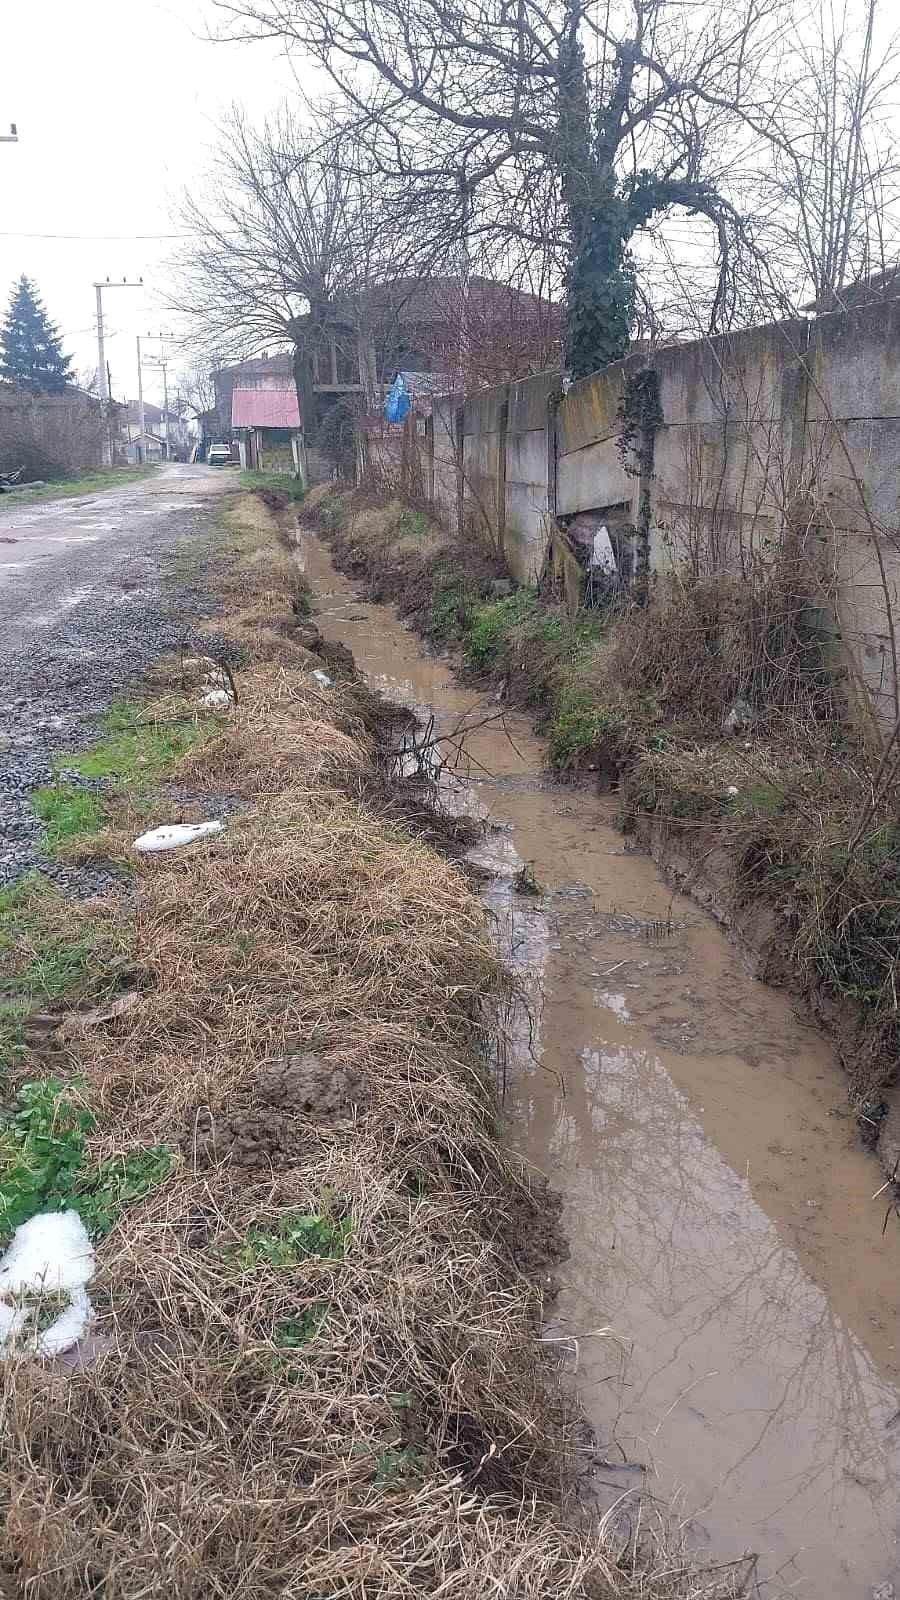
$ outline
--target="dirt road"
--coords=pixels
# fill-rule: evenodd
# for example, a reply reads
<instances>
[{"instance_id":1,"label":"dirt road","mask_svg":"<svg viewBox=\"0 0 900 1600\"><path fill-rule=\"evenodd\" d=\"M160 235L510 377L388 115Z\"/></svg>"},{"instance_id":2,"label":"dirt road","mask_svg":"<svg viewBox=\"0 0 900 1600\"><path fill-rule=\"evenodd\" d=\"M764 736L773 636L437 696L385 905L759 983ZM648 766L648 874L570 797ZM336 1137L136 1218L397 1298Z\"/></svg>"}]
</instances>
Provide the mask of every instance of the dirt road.
<instances>
[{"instance_id":1,"label":"dirt road","mask_svg":"<svg viewBox=\"0 0 900 1600\"><path fill-rule=\"evenodd\" d=\"M71 870L45 863L38 848L39 826L27 800L31 789L50 780L53 753L83 742L84 726L133 684L159 652L190 638L190 620L204 610L204 600L190 580L173 581L179 557L210 527L219 498L234 486L234 473L202 467L168 466L150 480L100 494L30 506L0 504L0 886L36 864L59 880L73 882Z\"/></svg>"}]
</instances>

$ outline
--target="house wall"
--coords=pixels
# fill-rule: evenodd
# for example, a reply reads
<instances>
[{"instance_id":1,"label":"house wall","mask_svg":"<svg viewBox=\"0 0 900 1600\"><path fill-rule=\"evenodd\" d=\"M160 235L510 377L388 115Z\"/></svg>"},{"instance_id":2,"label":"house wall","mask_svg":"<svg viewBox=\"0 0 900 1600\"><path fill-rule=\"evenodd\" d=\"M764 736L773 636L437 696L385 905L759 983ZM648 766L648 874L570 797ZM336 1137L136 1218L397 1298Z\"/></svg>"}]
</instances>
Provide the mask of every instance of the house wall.
<instances>
[{"instance_id":1,"label":"house wall","mask_svg":"<svg viewBox=\"0 0 900 1600\"><path fill-rule=\"evenodd\" d=\"M461 397L434 399L429 464L432 498L449 526L455 528L461 514L492 543L501 543L512 570L521 581L534 581L544 563L550 526L604 523L630 540L640 514L640 483L624 462L622 407L629 378L650 364L657 375L662 420L652 433L653 470L648 480L650 564L657 572L686 561L702 571L746 571L750 562L768 559L791 530L818 544L834 586L838 626L880 711L893 715L895 666L900 644L900 298L808 321L787 321L630 357L561 391L561 376L553 372Z\"/></svg>"}]
</instances>

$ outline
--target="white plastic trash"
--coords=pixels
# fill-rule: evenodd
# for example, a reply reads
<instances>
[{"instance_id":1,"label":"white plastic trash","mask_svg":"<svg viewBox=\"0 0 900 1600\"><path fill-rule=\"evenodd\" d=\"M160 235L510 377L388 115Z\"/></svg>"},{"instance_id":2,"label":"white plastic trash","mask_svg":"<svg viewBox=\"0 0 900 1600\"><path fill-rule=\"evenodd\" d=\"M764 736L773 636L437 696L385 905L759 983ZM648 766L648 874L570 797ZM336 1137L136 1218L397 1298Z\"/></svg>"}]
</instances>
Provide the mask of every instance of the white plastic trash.
<instances>
[{"instance_id":1,"label":"white plastic trash","mask_svg":"<svg viewBox=\"0 0 900 1600\"><path fill-rule=\"evenodd\" d=\"M221 688L211 689L202 696L201 704L204 708L227 710L232 706L232 696L229 691Z\"/></svg>"},{"instance_id":2,"label":"white plastic trash","mask_svg":"<svg viewBox=\"0 0 900 1600\"><path fill-rule=\"evenodd\" d=\"M223 831L224 825L221 821L216 820L189 824L163 825L144 833L134 840L133 847L138 853L150 853L171 850L191 843L202 838L215 836Z\"/></svg>"},{"instance_id":3,"label":"white plastic trash","mask_svg":"<svg viewBox=\"0 0 900 1600\"><path fill-rule=\"evenodd\" d=\"M593 542L591 557L591 569L611 575L617 574L617 563L608 529L605 524L596 531Z\"/></svg>"},{"instance_id":4,"label":"white plastic trash","mask_svg":"<svg viewBox=\"0 0 900 1600\"><path fill-rule=\"evenodd\" d=\"M32 1348L41 1354L54 1355L66 1351L82 1337L95 1315L86 1290L95 1270L95 1254L82 1220L76 1211L39 1213L17 1229L0 1263L0 1347L33 1325L33 1301L42 1294L57 1296L63 1302L59 1314L45 1331L32 1335Z\"/></svg>"},{"instance_id":5,"label":"white plastic trash","mask_svg":"<svg viewBox=\"0 0 900 1600\"><path fill-rule=\"evenodd\" d=\"M312 678L323 688L329 688L333 686L334 680L326 673L320 669L316 669L311 673Z\"/></svg>"}]
</instances>

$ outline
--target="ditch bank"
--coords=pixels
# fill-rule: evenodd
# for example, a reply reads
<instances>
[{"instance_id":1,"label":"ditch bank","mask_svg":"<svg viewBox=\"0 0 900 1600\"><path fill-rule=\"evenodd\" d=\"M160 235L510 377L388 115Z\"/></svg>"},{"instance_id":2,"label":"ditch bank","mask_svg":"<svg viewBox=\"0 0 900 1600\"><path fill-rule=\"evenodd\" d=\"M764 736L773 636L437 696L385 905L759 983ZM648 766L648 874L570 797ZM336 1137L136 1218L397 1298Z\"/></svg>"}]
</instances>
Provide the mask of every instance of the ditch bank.
<instances>
[{"instance_id":1,"label":"ditch bank","mask_svg":"<svg viewBox=\"0 0 900 1600\"><path fill-rule=\"evenodd\" d=\"M423 797L397 781L390 750L407 716L356 681L346 646L324 644L270 519L254 501L230 512L227 537L194 546L221 601L214 639L229 641L228 672L179 651L163 657L91 753L113 776L95 795L98 810L46 842L61 860L112 862L125 889L73 905L46 883L25 877L1 900L6 1114L0 1134L0 1215L4 1236L49 1209L75 1213L90 1240L88 1330L68 1349L41 1352L42 1305L21 1305L29 1334L0 1352L3 1429L1 1567L9 1592L54 1600L224 1593L242 1597L439 1594L452 1600L480 1600L486 1588L541 1600L733 1596L747 1569L694 1566L635 1526L583 1530L563 1506L579 1466L561 1392L556 1348L537 1339L541 1290L523 1270L554 1226L546 1190L502 1144L490 1069L496 1008L514 994L466 872L422 839ZM135 854L135 836L161 822L189 824L223 818L222 831L167 854ZM426 824L435 840L458 842L465 825L438 817ZM160 746L174 726L193 731L175 751Z\"/></svg>"},{"instance_id":2,"label":"ditch bank","mask_svg":"<svg viewBox=\"0 0 900 1600\"><path fill-rule=\"evenodd\" d=\"M900 793L871 783L878 761L840 715L839 690L817 633L796 596L812 578L794 567L739 581L687 584L623 615L589 612L572 621L563 606L513 586L499 556L473 537L454 542L422 512L388 501L318 489L304 514L327 541L339 569L364 581L370 598L391 601L432 648L451 651L471 683L494 689L505 704L526 710L546 738L550 768L569 781L618 798L617 823L636 845L650 853L669 881L705 908L740 947L758 978L795 996L834 1042L847 1075L850 1100L864 1146L876 1150L889 1183L884 1204L900 1202L900 1096L894 1091L900 1064L900 1009L895 981L900 959L900 834L895 821ZM771 697L765 715L743 697L752 679Z\"/></svg>"},{"instance_id":3,"label":"ditch bank","mask_svg":"<svg viewBox=\"0 0 900 1600\"><path fill-rule=\"evenodd\" d=\"M722 1559L753 1548L760 1594L840 1593L843 1600L885 1600L898 1578L895 1508L900 1380L895 1336L900 1240L892 1224L883 1236L884 1198L872 1201L879 1180L859 1143L836 1053L781 992L758 983L712 920L665 886L653 862L614 829L619 799L553 779L527 716L454 674L447 655L424 650L392 608L364 597L365 574L352 581L336 570L327 547L308 531L311 514L300 531L302 560L319 598L318 626L352 650L370 685L416 711L451 756L442 775L452 808L479 815L489 830L475 854L499 942L526 985L530 1014L514 1007L507 1023L509 1050L504 1106L512 1142L563 1196L562 1224L571 1250L544 1331L564 1357L600 1443L597 1493L633 1510L674 1499L695 1543ZM374 582L392 588L387 554Z\"/></svg>"}]
</instances>

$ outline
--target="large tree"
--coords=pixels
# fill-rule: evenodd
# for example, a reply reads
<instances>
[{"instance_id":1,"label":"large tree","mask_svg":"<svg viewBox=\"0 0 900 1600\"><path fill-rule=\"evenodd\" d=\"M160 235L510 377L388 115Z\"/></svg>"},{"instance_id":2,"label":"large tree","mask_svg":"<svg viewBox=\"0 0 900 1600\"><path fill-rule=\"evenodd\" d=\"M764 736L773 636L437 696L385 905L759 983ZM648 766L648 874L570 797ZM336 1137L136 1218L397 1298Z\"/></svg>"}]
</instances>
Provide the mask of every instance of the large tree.
<instances>
[{"instance_id":1,"label":"large tree","mask_svg":"<svg viewBox=\"0 0 900 1600\"><path fill-rule=\"evenodd\" d=\"M72 381L71 358L62 354L59 332L49 318L34 286L24 274L13 291L4 324L0 333L0 376L22 388L37 393L59 393Z\"/></svg>"},{"instance_id":2,"label":"large tree","mask_svg":"<svg viewBox=\"0 0 900 1600\"><path fill-rule=\"evenodd\" d=\"M701 220L718 266L708 309L712 328L728 319L735 252L746 236L741 214L733 198L733 167L748 155L747 129L764 133L752 115L759 62L770 52L779 29L778 0L709 0L697 7L675 0L458 0L216 0L228 37L279 36L298 50L314 55L331 77L357 138L364 141L387 186L403 189L423 228L436 223L460 239L491 243L496 259L537 250L556 254L567 299L567 364L577 376L625 354L632 328L637 290L631 241L655 219L677 210Z\"/></svg>"},{"instance_id":3,"label":"large tree","mask_svg":"<svg viewBox=\"0 0 900 1600\"><path fill-rule=\"evenodd\" d=\"M284 109L256 128L236 110L221 129L214 164L203 186L204 199L186 198L181 214L191 236L183 255L171 304L187 320L192 346L217 350L222 358L236 359L274 343L291 347L300 407L308 440L316 433L315 365L335 335L363 337L370 312L370 287L385 284L407 260L390 231L373 181L347 135L339 140L326 120L304 128ZM334 158L338 141L345 159Z\"/></svg>"}]
</instances>

